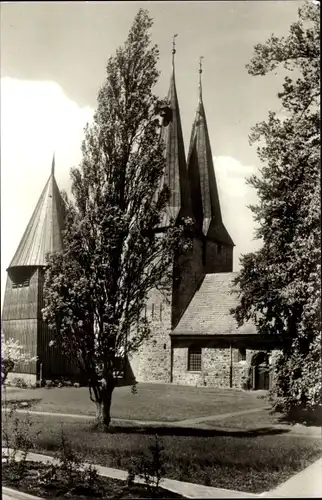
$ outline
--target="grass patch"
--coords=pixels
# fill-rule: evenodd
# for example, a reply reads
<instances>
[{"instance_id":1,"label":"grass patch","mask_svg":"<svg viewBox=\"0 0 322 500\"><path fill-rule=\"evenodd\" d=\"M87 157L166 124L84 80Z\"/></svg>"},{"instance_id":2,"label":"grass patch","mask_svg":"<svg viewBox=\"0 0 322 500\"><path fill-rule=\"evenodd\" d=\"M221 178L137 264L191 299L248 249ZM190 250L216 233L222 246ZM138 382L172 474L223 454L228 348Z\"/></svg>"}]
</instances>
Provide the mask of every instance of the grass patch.
<instances>
[{"instance_id":1,"label":"grass patch","mask_svg":"<svg viewBox=\"0 0 322 500\"><path fill-rule=\"evenodd\" d=\"M111 414L114 419L134 419L144 421L174 421L233 412L249 409L266 407L268 402L258 398L255 392L248 393L232 389L216 389L169 385L165 384L137 384L137 394L132 394L131 387L117 387L113 393ZM30 401L31 410L58 413L78 414L95 416L95 405L90 401L88 388L84 387L77 388L23 389L8 387L2 398L2 405L5 401L9 402Z\"/></svg>"},{"instance_id":2,"label":"grass patch","mask_svg":"<svg viewBox=\"0 0 322 500\"><path fill-rule=\"evenodd\" d=\"M200 429L133 426L112 428L106 433L97 432L92 422L66 420L62 423L58 417L31 415L34 425L34 429L42 431L35 440L35 451L52 455L60 446L61 425L75 451L81 453L86 461L105 466L128 470L134 458L144 456L156 433L162 436L162 441L165 449L166 477L216 487L256 493L271 490L307 466L322 455L322 440L318 439L286 435L282 432L266 426L251 432L243 430L233 432L213 429L205 430Z\"/></svg>"},{"instance_id":3,"label":"grass patch","mask_svg":"<svg viewBox=\"0 0 322 500\"><path fill-rule=\"evenodd\" d=\"M226 418L223 420L207 420L207 425L216 428L228 428L249 430L250 429L259 429L265 427L273 426L286 423L282 419L280 415L276 414L270 414L268 410L263 410L258 412L230 417Z\"/></svg>"}]
</instances>

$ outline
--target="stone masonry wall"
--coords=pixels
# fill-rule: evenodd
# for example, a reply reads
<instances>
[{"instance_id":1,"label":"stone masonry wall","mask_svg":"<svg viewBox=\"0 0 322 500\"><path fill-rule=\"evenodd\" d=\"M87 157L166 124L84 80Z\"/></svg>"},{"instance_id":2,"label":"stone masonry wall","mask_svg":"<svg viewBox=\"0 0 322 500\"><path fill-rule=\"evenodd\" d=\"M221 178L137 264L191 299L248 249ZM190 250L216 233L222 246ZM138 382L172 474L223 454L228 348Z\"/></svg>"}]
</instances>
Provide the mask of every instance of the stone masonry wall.
<instances>
[{"instance_id":1,"label":"stone masonry wall","mask_svg":"<svg viewBox=\"0 0 322 500\"><path fill-rule=\"evenodd\" d=\"M173 383L177 384L214 387L229 387L230 367L230 348L202 348L202 370L199 372L188 371L188 347L178 347L173 349Z\"/></svg>"},{"instance_id":2,"label":"stone masonry wall","mask_svg":"<svg viewBox=\"0 0 322 500\"><path fill-rule=\"evenodd\" d=\"M147 315L151 322L151 328L152 332L150 338L144 342L139 351L134 364L138 365L133 370L138 382L170 383L171 377L171 340L170 336L171 328L171 304L166 301L158 291L153 291L150 296L147 306Z\"/></svg>"},{"instance_id":3,"label":"stone masonry wall","mask_svg":"<svg viewBox=\"0 0 322 500\"><path fill-rule=\"evenodd\" d=\"M230 387L230 348L206 348L202 350L202 365L204 374L204 385L208 387Z\"/></svg>"},{"instance_id":4,"label":"stone masonry wall","mask_svg":"<svg viewBox=\"0 0 322 500\"><path fill-rule=\"evenodd\" d=\"M188 347L175 347L173 350L173 383L182 385L186 385L229 388L230 386L230 356L232 356L232 387L242 389L246 388L246 384L249 374L249 369L252 357L256 350L252 349L246 349L246 360L239 360L238 355L239 349L233 348L231 352L229 347L221 348L216 347L202 348L202 368L200 372L196 372L188 371ZM279 351L272 351L273 359Z\"/></svg>"},{"instance_id":5,"label":"stone masonry wall","mask_svg":"<svg viewBox=\"0 0 322 500\"><path fill-rule=\"evenodd\" d=\"M188 371L188 348L173 348L173 384L184 385L203 386L203 381L202 372L194 372Z\"/></svg>"},{"instance_id":6,"label":"stone masonry wall","mask_svg":"<svg viewBox=\"0 0 322 500\"><path fill-rule=\"evenodd\" d=\"M176 279L173 284L173 290L168 296L168 301L156 290L151 293L147 305L147 315L151 322L151 327L152 333L150 337L141 347L136 357L132 357L131 365L138 381L145 382L171 383L171 339L170 334L172 329L180 319L201 283L203 278L202 253L201 241L196 238L194 238L191 253L185 256L184 265L181 264L179 276L177 270L174 271Z\"/></svg>"}]
</instances>

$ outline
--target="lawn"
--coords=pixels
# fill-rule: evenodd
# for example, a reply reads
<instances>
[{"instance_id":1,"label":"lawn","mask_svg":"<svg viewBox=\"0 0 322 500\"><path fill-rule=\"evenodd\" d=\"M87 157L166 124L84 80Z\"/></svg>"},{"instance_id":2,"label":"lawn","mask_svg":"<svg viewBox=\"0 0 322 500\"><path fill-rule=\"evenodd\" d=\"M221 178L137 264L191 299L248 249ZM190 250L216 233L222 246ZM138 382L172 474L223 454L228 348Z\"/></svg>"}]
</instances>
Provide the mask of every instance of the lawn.
<instances>
[{"instance_id":1,"label":"lawn","mask_svg":"<svg viewBox=\"0 0 322 500\"><path fill-rule=\"evenodd\" d=\"M207 420L207 426L218 428L243 429L245 430L256 429L277 425L285 423L282 419L281 415L277 414L272 414L267 410L263 410L258 412L250 414L238 415L239 416L228 417L223 420Z\"/></svg>"},{"instance_id":2,"label":"lawn","mask_svg":"<svg viewBox=\"0 0 322 500\"><path fill-rule=\"evenodd\" d=\"M255 392L247 392L231 389L215 389L165 384L137 384L137 394L132 394L131 387L122 387L116 388L113 394L111 414L114 419L135 419L143 421L177 421L199 417L241 411L241 410L267 407L267 401L258 398ZM7 387L6 402L23 401L30 401L32 405L32 410L59 413L90 415L95 415L95 404L90 401L88 388L82 387L78 388L22 389Z\"/></svg>"},{"instance_id":3,"label":"lawn","mask_svg":"<svg viewBox=\"0 0 322 500\"><path fill-rule=\"evenodd\" d=\"M166 477L174 479L218 487L256 493L271 490L320 457L322 453L321 439L299 437L265 426L254 431L239 430L235 431L212 429L207 430L177 427L164 427L124 426L114 427L105 433L98 432L94 427L92 421L68 420L53 416L30 415L34 424L32 428L33 432L40 431L39 435L34 439L35 451L51 455L58 449L61 438L61 425L75 450L83 454L85 460L101 465L127 470L136 458L146 453L156 434L160 436L165 449ZM26 418L20 414L19 419Z\"/></svg>"}]
</instances>

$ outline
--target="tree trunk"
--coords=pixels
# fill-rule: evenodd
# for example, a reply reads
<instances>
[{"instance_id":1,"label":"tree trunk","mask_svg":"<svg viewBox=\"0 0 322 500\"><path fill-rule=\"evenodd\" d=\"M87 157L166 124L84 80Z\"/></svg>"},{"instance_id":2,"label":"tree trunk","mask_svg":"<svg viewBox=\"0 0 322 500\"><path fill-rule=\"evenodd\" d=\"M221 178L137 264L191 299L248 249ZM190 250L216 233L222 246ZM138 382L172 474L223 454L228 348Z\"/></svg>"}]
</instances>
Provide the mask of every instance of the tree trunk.
<instances>
[{"instance_id":1,"label":"tree trunk","mask_svg":"<svg viewBox=\"0 0 322 500\"><path fill-rule=\"evenodd\" d=\"M6 381L8 374L13 370L14 366L14 362L10 360L4 360L2 361L1 372L1 385L4 385Z\"/></svg>"},{"instance_id":2,"label":"tree trunk","mask_svg":"<svg viewBox=\"0 0 322 500\"><path fill-rule=\"evenodd\" d=\"M102 403L96 403L96 418L97 424L100 428L104 429L109 427L111 419L110 410L111 409L112 395L114 387L107 387L102 390Z\"/></svg>"}]
</instances>

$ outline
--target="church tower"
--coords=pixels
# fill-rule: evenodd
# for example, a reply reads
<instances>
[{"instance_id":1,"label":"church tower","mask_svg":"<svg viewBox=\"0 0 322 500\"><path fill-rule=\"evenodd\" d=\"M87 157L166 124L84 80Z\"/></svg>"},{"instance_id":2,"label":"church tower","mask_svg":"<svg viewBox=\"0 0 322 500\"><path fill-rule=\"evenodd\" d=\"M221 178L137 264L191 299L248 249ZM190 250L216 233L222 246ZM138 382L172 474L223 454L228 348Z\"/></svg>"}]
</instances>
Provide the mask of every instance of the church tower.
<instances>
[{"instance_id":1,"label":"church tower","mask_svg":"<svg viewBox=\"0 0 322 500\"><path fill-rule=\"evenodd\" d=\"M64 203L61 197L55 178L55 160L53 156L51 173L48 179L14 256L7 270L8 275L4 299L2 318L2 327L6 339L11 338L20 342L33 357L38 356L38 361L16 367L15 374L34 382L41 376L49 378L54 375L63 375L66 370L66 362L55 349L49 347L49 333L42 319L44 275L46 266L46 256L62 250L62 232L64 228Z\"/></svg>"},{"instance_id":2,"label":"church tower","mask_svg":"<svg viewBox=\"0 0 322 500\"><path fill-rule=\"evenodd\" d=\"M139 366L135 370L138 381L150 381L167 383L171 382L171 339L170 334L180 320L199 286L203 282L204 273L202 261L202 240L195 227L195 233L192 238L192 248L188 254L175 256L172 269L173 279L172 289L166 300L159 292L155 291L151 294L148 302L147 311L153 323L153 335L142 347L138 360ZM166 230L170 224L179 222L181 218L189 218L194 221L185 152L181 122L179 103L177 94L175 74L175 35L173 40L172 59L172 70L168 95L169 106L163 113L162 137L164 142L166 163L163 181L170 189L170 199L162 221L161 232Z\"/></svg>"},{"instance_id":3,"label":"church tower","mask_svg":"<svg viewBox=\"0 0 322 500\"><path fill-rule=\"evenodd\" d=\"M231 272L233 267L233 250L234 244L223 222L222 217L211 148L205 111L203 102L201 74L202 74L202 59L201 57L199 72L199 95L197 108L192 128L187 164L193 212L196 220L198 229L203 236L204 245L203 250L203 259L205 274L217 272Z\"/></svg>"},{"instance_id":4,"label":"church tower","mask_svg":"<svg viewBox=\"0 0 322 500\"><path fill-rule=\"evenodd\" d=\"M176 328L202 284L207 274L232 272L232 260L234 244L225 227L222 219L209 136L202 95L201 78L202 69L200 63L199 99L192 130L187 164L185 160L183 138L179 106L176 87L174 57L176 51L173 43L172 60L172 72L168 97L169 107L164 114L163 137L165 145L166 168L163 182L169 186L171 194L168 208L162 222L162 230L166 230L171 220L177 221L182 217L190 217L194 225L191 250L183 256L176 254L173 265L173 283L172 290L166 301L157 291L151 294L148 304L147 313L152 321L152 334L150 339L143 344L138 357L138 365L134 371L138 381L160 382L167 383L172 382L173 370L173 356L175 345L171 339L171 334Z\"/></svg>"}]
</instances>

